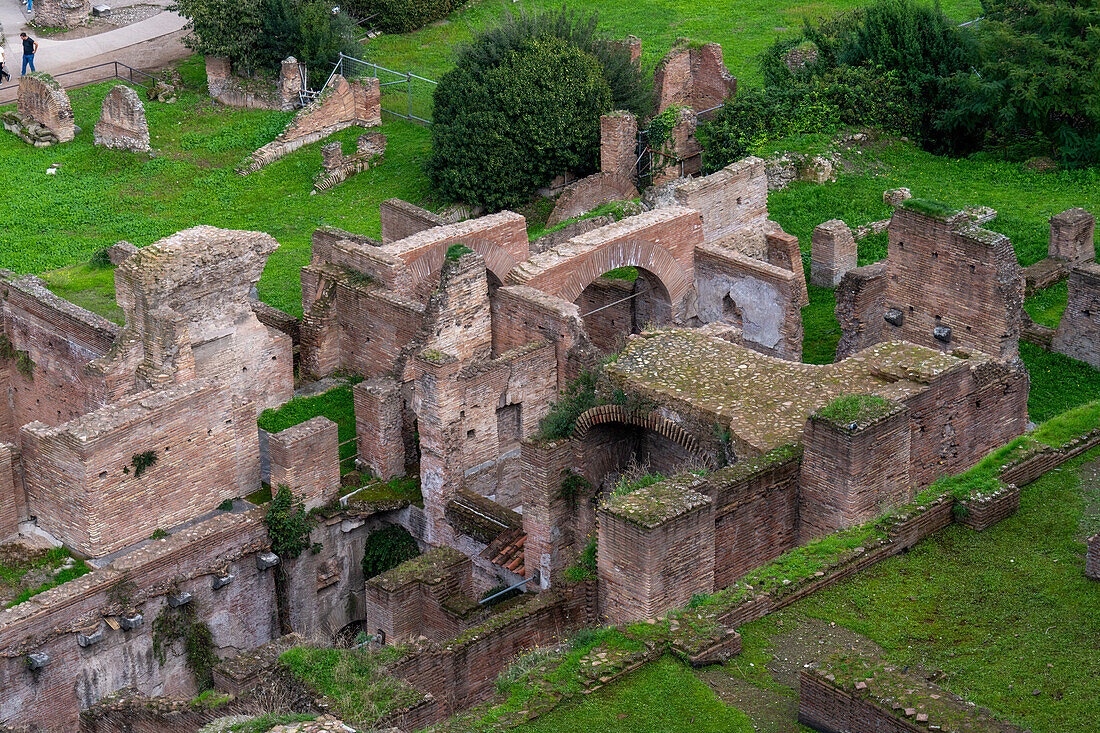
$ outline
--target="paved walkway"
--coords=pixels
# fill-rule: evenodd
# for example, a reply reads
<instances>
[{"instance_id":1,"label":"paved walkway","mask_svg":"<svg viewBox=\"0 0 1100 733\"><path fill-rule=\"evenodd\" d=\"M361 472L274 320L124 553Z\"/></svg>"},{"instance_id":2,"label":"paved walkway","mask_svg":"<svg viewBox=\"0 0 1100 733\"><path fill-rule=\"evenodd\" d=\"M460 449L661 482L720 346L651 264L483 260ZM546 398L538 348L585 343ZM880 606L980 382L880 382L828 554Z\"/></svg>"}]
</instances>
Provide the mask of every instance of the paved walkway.
<instances>
[{"instance_id":1,"label":"paved walkway","mask_svg":"<svg viewBox=\"0 0 1100 733\"><path fill-rule=\"evenodd\" d=\"M185 19L167 10L151 18L117 29L82 38L69 40L56 40L38 37L33 28L27 28L26 23L34 16L26 12L26 4L17 0L0 0L0 19L5 37L5 49L8 69L16 82L21 69L22 53L19 33L25 31L38 42L39 46L35 59L36 70L54 74L117 58L133 65L147 67L155 66L188 53L177 41L186 23ZM133 47L166 37L173 37L172 42L167 49L160 44L159 52L135 58ZM171 58L163 58L166 50ZM167 6L168 2L153 0Z\"/></svg>"}]
</instances>

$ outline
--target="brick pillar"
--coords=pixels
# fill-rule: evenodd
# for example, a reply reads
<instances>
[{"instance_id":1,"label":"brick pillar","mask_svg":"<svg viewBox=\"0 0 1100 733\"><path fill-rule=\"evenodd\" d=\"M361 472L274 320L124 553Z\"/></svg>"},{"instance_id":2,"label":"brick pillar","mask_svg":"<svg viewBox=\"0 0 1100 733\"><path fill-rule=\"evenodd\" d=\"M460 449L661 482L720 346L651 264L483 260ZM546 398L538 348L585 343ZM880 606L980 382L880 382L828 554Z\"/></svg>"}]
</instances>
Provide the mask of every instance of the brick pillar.
<instances>
[{"instance_id":1,"label":"brick pillar","mask_svg":"<svg viewBox=\"0 0 1100 733\"><path fill-rule=\"evenodd\" d=\"M535 442L523 441L521 445L521 471L523 514L523 527L527 537L525 541L525 569L537 569L541 576L540 585L545 589L552 585L552 576L574 562L581 548L574 537L573 510L574 502L588 501L589 497L577 496L573 501L562 495L564 473L573 463L573 444L569 441Z\"/></svg>"},{"instance_id":2,"label":"brick pillar","mask_svg":"<svg viewBox=\"0 0 1100 733\"><path fill-rule=\"evenodd\" d=\"M835 314L842 330L836 353L836 360L839 361L862 349L885 340L883 333L886 327L884 306L888 282L888 269L885 261L856 268L845 273L835 292ZM903 316L900 311L889 316L897 323Z\"/></svg>"},{"instance_id":3,"label":"brick pillar","mask_svg":"<svg viewBox=\"0 0 1100 733\"><path fill-rule=\"evenodd\" d=\"M360 460L367 464L380 479L385 480L405 475L405 449L403 433L403 400L399 384L391 378L380 378L361 382L352 388Z\"/></svg>"},{"instance_id":4,"label":"brick pillar","mask_svg":"<svg viewBox=\"0 0 1100 733\"><path fill-rule=\"evenodd\" d=\"M1085 570L1085 576L1093 580L1100 580L1100 533L1097 533L1087 540L1087 550Z\"/></svg>"},{"instance_id":5,"label":"brick pillar","mask_svg":"<svg viewBox=\"0 0 1100 733\"><path fill-rule=\"evenodd\" d=\"M1085 362L1100 369L1100 283L1100 264L1093 262L1084 262L1073 267L1068 278L1068 297L1067 306L1052 339L1051 350Z\"/></svg>"},{"instance_id":6,"label":"brick pillar","mask_svg":"<svg viewBox=\"0 0 1100 733\"><path fill-rule=\"evenodd\" d=\"M426 541L434 545L442 544L451 536L449 523L444 515L445 508L460 486L463 478L462 453L462 432L463 393L456 382L463 363L449 354L437 351L431 351L420 354L416 362L417 373L415 398L419 406L417 421L421 452L420 473L425 512L429 520L429 533Z\"/></svg>"},{"instance_id":7,"label":"brick pillar","mask_svg":"<svg viewBox=\"0 0 1100 733\"><path fill-rule=\"evenodd\" d=\"M300 362L303 373L319 378L329 375L341 367L341 354L339 340L339 326L337 321L336 294L336 284L320 282L319 286L323 289L320 295L306 306L300 329ZM307 277L307 270L303 268L303 291Z\"/></svg>"},{"instance_id":8,"label":"brick pillar","mask_svg":"<svg viewBox=\"0 0 1100 733\"><path fill-rule=\"evenodd\" d=\"M300 104L300 91L302 87L301 68L298 62L293 56L289 56L281 62L278 86L279 90L281 107L283 111L292 110Z\"/></svg>"},{"instance_id":9,"label":"brick pillar","mask_svg":"<svg viewBox=\"0 0 1100 733\"><path fill-rule=\"evenodd\" d=\"M208 85L212 81L216 82L228 79L231 75L231 63L227 57L217 57L207 56L204 58L206 74L208 81Z\"/></svg>"},{"instance_id":10,"label":"brick pillar","mask_svg":"<svg viewBox=\"0 0 1100 733\"><path fill-rule=\"evenodd\" d=\"M16 449L14 445L7 443L0 443L0 542L16 533L18 528L19 501L17 499L17 493L20 489L15 480L13 461Z\"/></svg>"},{"instance_id":11,"label":"brick pillar","mask_svg":"<svg viewBox=\"0 0 1100 733\"><path fill-rule=\"evenodd\" d=\"M327 418L319 416L269 436L271 463L271 486L275 487L284 484L302 496L308 509L321 505L338 493L340 485L339 442L337 424Z\"/></svg>"},{"instance_id":12,"label":"brick pillar","mask_svg":"<svg viewBox=\"0 0 1100 733\"><path fill-rule=\"evenodd\" d=\"M798 238L781 230L776 232L769 232L765 234L767 260L771 264L790 271L795 274L795 282L799 295L799 306L804 307L809 304L808 293L803 263Z\"/></svg>"},{"instance_id":13,"label":"brick pillar","mask_svg":"<svg viewBox=\"0 0 1100 733\"><path fill-rule=\"evenodd\" d=\"M811 247L811 284L818 287L835 288L845 273L857 267L857 246L852 232L842 220L834 219L817 226L812 232Z\"/></svg>"},{"instance_id":14,"label":"brick pillar","mask_svg":"<svg viewBox=\"0 0 1100 733\"><path fill-rule=\"evenodd\" d=\"M825 408L809 418L804 435L804 451L800 477L800 542L813 538L869 521L891 507L902 504L910 498L911 488L909 477L911 434L909 411L903 404L887 401L858 416L840 420L828 415Z\"/></svg>"},{"instance_id":15,"label":"brick pillar","mask_svg":"<svg viewBox=\"0 0 1100 733\"><path fill-rule=\"evenodd\" d=\"M381 125L380 83L377 78L365 77L352 80L349 83L352 90L355 107L355 118L360 125L366 127Z\"/></svg>"},{"instance_id":16,"label":"brick pillar","mask_svg":"<svg viewBox=\"0 0 1100 733\"><path fill-rule=\"evenodd\" d=\"M624 111L615 111L600 117L600 129L601 137L600 150L601 172L610 173L619 173L629 180L634 181L637 139L637 119L632 113Z\"/></svg>"},{"instance_id":17,"label":"brick pillar","mask_svg":"<svg viewBox=\"0 0 1100 733\"><path fill-rule=\"evenodd\" d=\"M326 144L322 146L322 167L327 172L331 172L340 167L343 161L343 154L342 143L337 141Z\"/></svg>"},{"instance_id":18,"label":"brick pillar","mask_svg":"<svg viewBox=\"0 0 1100 733\"><path fill-rule=\"evenodd\" d=\"M714 592L715 525L713 505L709 497L699 491L707 482L692 474L685 474L607 501L598 511L598 563L600 616L613 624L656 617L668 609L686 605L693 595Z\"/></svg>"},{"instance_id":19,"label":"brick pillar","mask_svg":"<svg viewBox=\"0 0 1100 733\"><path fill-rule=\"evenodd\" d=\"M1094 233L1095 229L1095 217L1083 208L1072 208L1051 217L1048 250L1048 257L1073 262L1095 261Z\"/></svg>"}]
</instances>

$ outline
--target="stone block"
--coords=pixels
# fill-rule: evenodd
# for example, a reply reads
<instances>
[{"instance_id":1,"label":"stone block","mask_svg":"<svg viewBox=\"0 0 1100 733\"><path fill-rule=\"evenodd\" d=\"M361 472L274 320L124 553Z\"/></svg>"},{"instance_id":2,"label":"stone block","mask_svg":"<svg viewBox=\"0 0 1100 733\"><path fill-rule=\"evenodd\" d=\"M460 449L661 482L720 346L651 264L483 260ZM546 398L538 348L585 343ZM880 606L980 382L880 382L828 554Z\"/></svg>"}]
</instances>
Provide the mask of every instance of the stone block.
<instances>
[{"instance_id":1,"label":"stone block","mask_svg":"<svg viewBox=\"0 0 1100 733\"><path fill-rule=\"evenodd\" d=\"M338 429L336 423L322 416L318 416L304 422L270 435L269 442L271 461L271 487L286 485L305 502L307 509L322 505L338 492L340 485L340 466Z\"/></svg>"},{"instance_id":2,"label":"stone block","mask_svg":"<svg viewBox=\"0 0 1100 733\"><path fill-rule=\"evenodd\" d=\"M818 226L812 231L811 246L811 284L817 287L836 288L845 273L857 267L857 246L852 232L844 222L835 218Z\"/></svg>"},{"instance_id":3,"label":"stone block","mask_svg":"<svg viewBox=\"0 0 1100 733\"><path fill-rule=\"evenodd\" d=\"M893 208L897 207L904 201L913 197L909 188L899 188L886 190L883 195L883 203Z\"/></svg>"},{"instance_id":4,"label":"stone block","mask_svg":"<svg viewBox=\"0 0 1100 733\"><path fill-rule=\"evenodd\" d=\"M1095 261L1094 235L1095 231L1095 217L1083 208L1072 208L1051 217L1048 250L1048 257L1071 262Z\"/></svg>"},{"instance_id":5,"label":"stone block","mask_svg":"<svg viewBox=\"0 0 1100 733\"><path fill-rule=\"evenodd\" d=\"M106 96L102 106L100 118L94 129L94 145L140 153L147 153L151 151L148 125L146 120L143 103L137 93L130 87L120 84L111 89Z\"/></svg>"}]
</instances>

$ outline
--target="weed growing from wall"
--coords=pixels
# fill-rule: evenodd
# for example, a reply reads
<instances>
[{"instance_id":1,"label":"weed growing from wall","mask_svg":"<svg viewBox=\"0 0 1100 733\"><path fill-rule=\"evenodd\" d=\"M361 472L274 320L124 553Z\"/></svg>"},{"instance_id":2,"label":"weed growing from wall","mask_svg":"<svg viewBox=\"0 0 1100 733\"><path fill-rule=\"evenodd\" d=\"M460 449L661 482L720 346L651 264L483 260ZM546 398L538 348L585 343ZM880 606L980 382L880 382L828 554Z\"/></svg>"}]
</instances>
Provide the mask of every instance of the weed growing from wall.
<instances>
[{"instance_id":1,"label":"weed growing from wall","mask_svg":"<svg viewBox=\"0 0 1100 733\"><path fill-rule=\"evenodd\" d=\"M165 664L169 650L180 643L188 667L195 677L199 690L210 689L213 685L212 669L220 661L215 651L211 631L207 625L198 618L198 602L194 600L176 609L166 606L153 622L153 650L161 666Z\"/></svg>"},{"instance_id":2,"label":"weed growing from wall","mask_svg":"<svg viewBox=\"0 0 1100 733\"><path fill-rule=\"evenodd\" d=\"M157 456L155 451L147 451L133 455L131 464L134 468L134 474L135 478L140 477L142 473L153 466L157 461Z\"/></svg>"},{"instance_id":3,"label":"weed growing from wall","mask_svg":"<svg viewBox=\"0 0 1100 733\"><path fill-rule=\"evenodd\" d=\"M365 579L372 578L391 569L404 562L421 555L416 541L409 532L399 525L393 525L373 532L366 538L362 567Z\"/></svg>"}]
</instances>

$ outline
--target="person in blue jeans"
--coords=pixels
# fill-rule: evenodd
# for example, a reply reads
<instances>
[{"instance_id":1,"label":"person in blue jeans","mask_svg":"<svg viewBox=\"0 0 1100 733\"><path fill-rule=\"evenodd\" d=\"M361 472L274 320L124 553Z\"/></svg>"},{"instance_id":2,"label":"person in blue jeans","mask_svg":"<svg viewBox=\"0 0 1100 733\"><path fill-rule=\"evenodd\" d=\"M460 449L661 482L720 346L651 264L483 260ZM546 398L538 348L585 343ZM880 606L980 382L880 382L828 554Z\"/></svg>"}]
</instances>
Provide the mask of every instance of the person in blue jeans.
<instances>
[{"instance_id":1,"label":"person in blue jeans","mask_svg":"<svg viewBox=\"0 0 1100 733\"><path fill-rule=\"evenodd\" d=\"M23 48L22 67L21 75L26 75L28 66L32 72L35 71L34 60L34 56L37 50L38 44L24 32L20 34Z\"/></svg>"}]
</instances>

